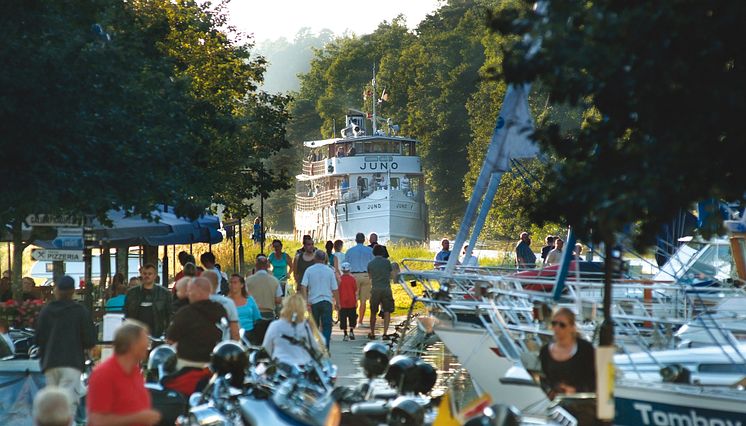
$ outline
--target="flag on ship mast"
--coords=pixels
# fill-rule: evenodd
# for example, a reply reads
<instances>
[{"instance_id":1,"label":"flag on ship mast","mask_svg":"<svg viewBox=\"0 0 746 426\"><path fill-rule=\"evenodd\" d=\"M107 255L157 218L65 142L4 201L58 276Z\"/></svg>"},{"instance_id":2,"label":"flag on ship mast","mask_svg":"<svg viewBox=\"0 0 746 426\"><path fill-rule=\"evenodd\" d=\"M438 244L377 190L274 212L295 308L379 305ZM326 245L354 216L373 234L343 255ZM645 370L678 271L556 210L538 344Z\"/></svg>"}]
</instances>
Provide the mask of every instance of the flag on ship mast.
<instances>
[{"instance_id":1,"label":"flag on ship mast","mask_svg":"<svg viewBox=\"0 0 746 426\"><path fill-rule=\"evenodd\" d=\"M385 88L384 88L382 92L381 96L378 101L380 103L385 102L383 101L388 101L388 97L389 93L388 94Z\"/></svg>"}]
</instances>

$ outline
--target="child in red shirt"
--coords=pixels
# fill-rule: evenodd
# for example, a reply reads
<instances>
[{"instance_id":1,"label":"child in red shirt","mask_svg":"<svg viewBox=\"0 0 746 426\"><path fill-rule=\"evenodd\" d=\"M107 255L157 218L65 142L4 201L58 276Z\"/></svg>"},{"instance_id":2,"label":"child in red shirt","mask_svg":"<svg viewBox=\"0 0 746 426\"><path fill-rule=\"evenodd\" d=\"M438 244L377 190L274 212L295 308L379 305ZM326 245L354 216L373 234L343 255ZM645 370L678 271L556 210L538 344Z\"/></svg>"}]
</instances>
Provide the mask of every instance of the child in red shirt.
<instances>
[{"instance_id":1,"label":"child in red shirt","mask_svg":"<svg viewBox=\"0 0 746 426\"><path fill-rule=\"evenodd\" d=\"M350 264L344 261L341 266L342 274L339 289L340 306L339 315L340 327L344 333L343 341L351 340L355 340L354 329L357 324L357 314L356 310L357 304L357 283L355 278L350 271ZM347 331L347 325L349 319L350 330L349 337Z\"/></svg>"}]
</instances>

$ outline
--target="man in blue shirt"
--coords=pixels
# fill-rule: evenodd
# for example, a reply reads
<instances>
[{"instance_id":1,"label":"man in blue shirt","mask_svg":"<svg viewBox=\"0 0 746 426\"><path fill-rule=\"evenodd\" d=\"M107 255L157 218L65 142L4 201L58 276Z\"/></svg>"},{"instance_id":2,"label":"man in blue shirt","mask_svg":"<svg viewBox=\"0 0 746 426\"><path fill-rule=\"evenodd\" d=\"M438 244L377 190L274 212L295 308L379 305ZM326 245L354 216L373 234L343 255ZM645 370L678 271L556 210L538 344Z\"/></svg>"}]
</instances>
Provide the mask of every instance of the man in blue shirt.
<instances>
[{"instance_id":1,"label":"man in blue shirt","mask_svg":"<svg viewBox=\"0 0 746 426\"><path fill-rule=\"evenodd\" d=\"M364 245L366 236L362 233L356 233L356 245L350 248L345 254L345 261L350 263L350 269L358 284L358 299L360 303L358 315L359 321L359 326L363 328L363 321L366 308L366 304L370 298L371 294L371 281L367 271L368 263L374 259L373 252L371 248Z\"/></svg>"},{"instance_id":2,"label":"man in blue shirt","mask_svg":"<svg viewBox=\"0 0 746 426\"><path fill-rule=\"evenodd\" d=\"M434 267L437 269L438 268L446 265L450 257L451 253L450 247L450 243L448 239L443 239L441 242L442 250L437 253L435 257Z\"/></svg>"},{"instance_id":3,"label":"man in blue shirt","mask_svg":"<svg viewBox=\"0 0 746 426\"><path fill-rule=\"evenodd\" d=\"M534 268L536 261L536 256L532 251L530 247L531 242L529 234L526 232L522 232L520 235L520 240L516 246L515 252L516 254L516 266L519 268Z\"/></svg>"}]
</instances>

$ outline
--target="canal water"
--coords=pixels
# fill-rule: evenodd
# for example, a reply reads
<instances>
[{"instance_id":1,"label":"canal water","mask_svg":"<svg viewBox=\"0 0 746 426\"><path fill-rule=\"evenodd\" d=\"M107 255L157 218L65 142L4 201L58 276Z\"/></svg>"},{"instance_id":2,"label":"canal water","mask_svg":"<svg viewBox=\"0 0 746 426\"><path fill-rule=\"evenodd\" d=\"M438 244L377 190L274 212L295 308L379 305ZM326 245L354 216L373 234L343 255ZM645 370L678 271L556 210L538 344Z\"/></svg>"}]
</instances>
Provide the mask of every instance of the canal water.
<instances>
[{"instance_id":1,"label":"canal water","mask_svg":"<svg viewBox=\"0 0 746 426\"><path fill-rule=\"evenodd\" d=\"M447 393L450 388L451 394L451 398L456 407L462 407L468 404L477 398L478 394L469 374L461 365L453 354L451 354L442 342L438 341L427 348L426 352L421 357L422 359L433 365L438 373L438 378L435 386L431 394L434 396Z\"/></svg>"}]
</instances>

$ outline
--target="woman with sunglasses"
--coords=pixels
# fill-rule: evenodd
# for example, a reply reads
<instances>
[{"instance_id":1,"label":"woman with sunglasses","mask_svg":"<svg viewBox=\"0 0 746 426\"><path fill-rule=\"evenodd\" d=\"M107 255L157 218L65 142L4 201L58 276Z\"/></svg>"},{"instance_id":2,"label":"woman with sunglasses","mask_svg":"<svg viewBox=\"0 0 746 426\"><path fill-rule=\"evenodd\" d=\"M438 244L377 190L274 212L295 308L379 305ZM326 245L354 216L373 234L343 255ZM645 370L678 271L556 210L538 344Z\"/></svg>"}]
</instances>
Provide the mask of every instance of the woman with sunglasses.
<instances>
[{"instance_id":1,"label":"woman with sunglasses","mask_svg":"<svg viewBox=\"0 0 746 426\"><path fill-rule=\"evenodd\" d=\"M549 396L553 399L556 394L574 394L578 392L595 392L596 384L595 361L594 349L592 344L578 337L575 322L575 315L573 311L564 307L556 310L552 317L551 326L554 333L554 342L542 346L539 357L545 378L544 383L549 389Z\"/></svg>"}]
</instances>

